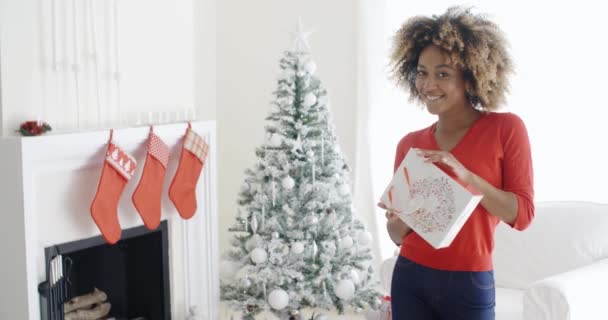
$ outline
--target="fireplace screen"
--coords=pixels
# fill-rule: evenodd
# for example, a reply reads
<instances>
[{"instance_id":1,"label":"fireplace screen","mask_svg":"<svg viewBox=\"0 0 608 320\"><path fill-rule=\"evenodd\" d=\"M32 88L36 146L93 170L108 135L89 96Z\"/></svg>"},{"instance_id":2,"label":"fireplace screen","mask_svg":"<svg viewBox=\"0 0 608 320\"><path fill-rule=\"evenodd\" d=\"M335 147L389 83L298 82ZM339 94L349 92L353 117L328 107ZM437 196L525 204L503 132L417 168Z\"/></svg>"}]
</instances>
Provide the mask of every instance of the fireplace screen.
<instances>
[{"instance_id":1,"label":"fireplace screen","mask_svg":"<svg viewBox=\"0 0 608 320\"><path fill-rule=\"evenodd\" d=\"M107 245L101 236L57 245L44 249L47 266L47 281L40 284L42 319L55 320L85 319L148 320L163 320L170 319L170 301L168 251L168 230L166 221L162 221L160 227L153 231L147 230L144 226L123 230L121 240L114 245Z\"/></svg>"}]
</instances>

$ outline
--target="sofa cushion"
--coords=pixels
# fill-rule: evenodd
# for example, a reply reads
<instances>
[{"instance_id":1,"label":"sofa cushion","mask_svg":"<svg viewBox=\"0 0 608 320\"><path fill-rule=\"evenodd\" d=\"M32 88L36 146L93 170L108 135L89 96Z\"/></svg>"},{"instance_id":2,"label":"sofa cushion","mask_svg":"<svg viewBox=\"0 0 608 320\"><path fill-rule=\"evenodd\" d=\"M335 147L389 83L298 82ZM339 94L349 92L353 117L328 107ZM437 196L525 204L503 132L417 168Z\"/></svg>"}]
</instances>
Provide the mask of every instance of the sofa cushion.
<instances>
[{"instance_id":1,"label":"sofa cushion","mask_svg":"<svg viewBox=\"0 0 608 320\"><path fill-rule=\"evenodd\" d=\"M380 280L382 287L385 291L385 295L386 294L390 295L391 289L392 276L393 272L398 256L396 255L385 260L384 260L380 268Z\"/></svg>"},{"instance_id":2,"label":"sofa cushion","mask_svg":"<svg viewBox=\"0 0 608 320\"><path fill-rule=\"evenodd\" d=\"M524 289L532 283L547 277L578 268L608 256L608 237L604 235L608 230L608 205L588 202L538 202L536 206L535 218L529 228L521 232L513 229L502 222L497 228L495 237L494 266L497 286Z\"/></svg>"},{"instance_id":3,"label":"sofa cushion","mask_svg":"<svg viewBox=\"0 0 608 320\"><path fill-rule=\"evenodd\" d=\"M608 319L608 311L605 306L606 297L608 293L608 259L604 259L584 267L541 280L532 284L529 288L524 291L523 302L524 315L526 319L543 320L573 320Z\"/></svg>"},{"instance_id":4,"label":"sofa cushion","mask_svg":"<svg viewBox=\"0 0 608 320\"><path fill-rule=\"evenodd\" d=\"M523 296L524 292L523 290L498 287L496 289L496 305L495 312L496 316L495 320L523 320Z\"/></svg>"}]
</instances>

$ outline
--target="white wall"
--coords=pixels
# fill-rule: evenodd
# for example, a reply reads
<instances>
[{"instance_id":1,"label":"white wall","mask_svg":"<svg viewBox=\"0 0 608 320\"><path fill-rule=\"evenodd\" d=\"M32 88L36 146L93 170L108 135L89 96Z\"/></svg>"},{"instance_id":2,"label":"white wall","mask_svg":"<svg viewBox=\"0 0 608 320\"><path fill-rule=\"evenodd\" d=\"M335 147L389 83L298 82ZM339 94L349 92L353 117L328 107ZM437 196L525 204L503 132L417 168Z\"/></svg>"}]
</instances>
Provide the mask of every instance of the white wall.
<instances>
[{"instance_id":1,"label":"white wall","mask_svg":"<svg viewBox=\"0 0 608 320\"><path fill-rule=\"evenodd\" d=\"M216 4L217 0L196 0L194 3L194 75L194 102L197 112L197 118L203 120L214 120L217 118L216 111L217 92L216 79L216 17L217 13Z\"/></svg>"},{"instance_id":2,"label":"white wall","mask_svg":"<svg viewBox=\"0 0 608 320\"><path fill-rule=\"evenodd\" d=\"M3 135L15 135L14 129L23 121L40 118L48 122L58 131L114 127L119 126L118 120L122 118L123 124L136 124L136 114L144 112L165 112L165 120L178 118L176 112L199 107L197 114L209 119L215 116L215 0L122 0L59 0L51 1L29 0L0 0L0 82L2 86L1 107ZM120 72L120 87L114 79L115 70ZM97 49L98 70L91 53ZM80 70L76 78L72 68L76 63Z\"/></svg>"},{"instance_id":3,"label":"white wall","mask_svg":"<svg viewBox=\"0 0 608 320\"><path fill-rule=\"evenodd\" d=\"M265 120L273 97L272 93L276 88L276 76L279 71L278 62L284 51L291 46L291 38L289 31L294 31L299 15L302 19L304 27L315 31L309 38L312 54L318 66L318 75L329 94L339 141L350 165L354 165L356 93L356 11L357 1L347 0L324 1L320 0L302 1L283 0L257 1L222 0L217 2L217 111L219 162L219 187L221 191L219 201L220 250L227 248L231 234L226 231L234 222L237 195L246 168L252 167L255 161L254 148L263 141Z\"/></svg>"}]
</instances>

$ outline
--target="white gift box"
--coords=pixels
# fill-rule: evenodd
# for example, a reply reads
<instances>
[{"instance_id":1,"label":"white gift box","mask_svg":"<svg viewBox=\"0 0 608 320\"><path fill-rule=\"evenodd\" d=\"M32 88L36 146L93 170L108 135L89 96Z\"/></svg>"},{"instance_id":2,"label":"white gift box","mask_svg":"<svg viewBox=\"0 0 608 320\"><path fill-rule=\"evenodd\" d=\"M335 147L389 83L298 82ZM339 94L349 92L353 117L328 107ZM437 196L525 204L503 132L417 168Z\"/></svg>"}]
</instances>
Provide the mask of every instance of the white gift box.
<instances>
[{"instance_id":1,"label":"white gift box","mask_svg":"<svg viewBox=\"0 0 608 320\"><path fill-rule=\"evenodd\" d=\"M424 157L417 155L415 148L411 148L396 171L380 200L385 206L397 212L399 217L412 229L436 249L448 247L481 200L483 196L473 188L451 177L433 164L424 162Z\"/></svg>"}]
</instances>

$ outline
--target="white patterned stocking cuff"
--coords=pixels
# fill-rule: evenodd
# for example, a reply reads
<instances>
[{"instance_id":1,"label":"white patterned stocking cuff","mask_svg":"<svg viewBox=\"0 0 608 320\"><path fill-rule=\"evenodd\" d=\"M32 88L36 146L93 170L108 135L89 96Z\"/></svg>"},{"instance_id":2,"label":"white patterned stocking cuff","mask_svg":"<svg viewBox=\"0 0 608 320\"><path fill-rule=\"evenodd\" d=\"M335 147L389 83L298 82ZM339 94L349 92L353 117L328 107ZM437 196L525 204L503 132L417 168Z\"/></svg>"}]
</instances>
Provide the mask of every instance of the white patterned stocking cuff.
<instances>
[{"instance_id":1,"label":"white patterned stocking cuff","mask_svg":"<svg viewBox=\"0 0 608 320\"><path fill-rule=\"evenodd\" d=\"M208 153L209 148L207 143L197 134L193 130L189 129L186 134L184 145L184 148L192 153L203 163L205 162L205 159Z\"/></svg>"},{"instance_id":2,"label":"white patterned stocking cuff","mask_svg":"<svg viewBox=\"0 0 608 320\"><path fill-rule=\"evenodd\" d=\"M115 169L127 180L130 180L135 170L136 164L136 160L131 156L118 147L114 143L110 143L106 152L106 156L105 160Z\"/></svg>"},{"instance_id":3,"label":"white patterned stocking cuff","mask_svg":"<svg viewBox=\"0 0 608 320\"><path fill-rule=\"evenodd\" d=\"M169 148L158 136L151 132L149 136L148 145L148 151L150 155L159 161L163 166L166 170L168 164L169 158L169 152L170 154Z\"/></svg>"}]
</instances>

